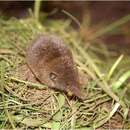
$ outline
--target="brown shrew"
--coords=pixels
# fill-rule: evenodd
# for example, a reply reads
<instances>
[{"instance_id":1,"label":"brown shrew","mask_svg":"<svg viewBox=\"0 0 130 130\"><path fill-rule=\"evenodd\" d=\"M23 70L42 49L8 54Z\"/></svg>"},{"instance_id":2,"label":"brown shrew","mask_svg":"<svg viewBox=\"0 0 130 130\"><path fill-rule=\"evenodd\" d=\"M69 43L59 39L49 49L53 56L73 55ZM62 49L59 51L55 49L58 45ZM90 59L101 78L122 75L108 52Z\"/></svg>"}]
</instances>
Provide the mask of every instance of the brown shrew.
<instances>
[{"instance_id":1,"label":"brown shrew","mask_svg":"<svg viewBox=\"0 0 130 130\"><path fill-rule=\"evenodd\" d=\"M52 88L53 88L66 92L73 92L71 93L81 99L85 98L84 97L79 84L79 77L77 68L74 62L72 54L70 50L65 44L63 40L59 37L54 35L40 35L40 36L36 38L28 48L27 51L26 60L27 58L27 64L33 73L40 82L47 85Z\"/></svg>"}]
</instances>

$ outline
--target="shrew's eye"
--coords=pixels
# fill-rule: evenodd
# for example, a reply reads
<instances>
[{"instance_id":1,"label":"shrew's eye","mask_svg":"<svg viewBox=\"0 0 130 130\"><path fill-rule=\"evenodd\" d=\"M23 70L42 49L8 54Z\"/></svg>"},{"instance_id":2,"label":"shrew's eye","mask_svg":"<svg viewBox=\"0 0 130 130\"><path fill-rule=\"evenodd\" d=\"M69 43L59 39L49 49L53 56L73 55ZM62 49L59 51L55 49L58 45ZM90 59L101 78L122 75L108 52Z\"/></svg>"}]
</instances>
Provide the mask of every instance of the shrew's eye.
<instances>
[{"instance_id":1,"label":"shrew's eye","mask_svg":"<svg viewBox=\"0 0 130 130\"><path fill-rule=\"evenodd\" d=\"M58 76L54 73L52 71L49 75L49 76L52 81L56 81L57 77Z\"/></svg>"}]
</instances>

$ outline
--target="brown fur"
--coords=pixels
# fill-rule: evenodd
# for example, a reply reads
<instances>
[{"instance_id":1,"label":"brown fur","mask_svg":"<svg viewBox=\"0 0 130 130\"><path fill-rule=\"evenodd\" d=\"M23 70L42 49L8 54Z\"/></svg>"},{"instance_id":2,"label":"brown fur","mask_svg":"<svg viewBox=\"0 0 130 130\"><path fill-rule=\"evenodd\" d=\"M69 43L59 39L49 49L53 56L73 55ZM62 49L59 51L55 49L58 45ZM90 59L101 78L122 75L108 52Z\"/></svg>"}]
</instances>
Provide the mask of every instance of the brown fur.
<instances>
[{"instance_id":1,"label":"brown fur","mask_svg":"<svg viewBox=\"0 0 130 130\"><path fill-rule=\"evenodd\" d=\"M58 89L66 92L71 91L73 94L74 95L80 98L83 98L83 96L80 90L78 72L73 60L73 57L71 52L68 48L64 43L62 39L56 36L52 35L41 35L35 40L33 42L29 47L27 50L27 63L29 67L35 75L39 80L40 82L45 84L49 86L50 87Z\"/></svg>"}]
</instances>

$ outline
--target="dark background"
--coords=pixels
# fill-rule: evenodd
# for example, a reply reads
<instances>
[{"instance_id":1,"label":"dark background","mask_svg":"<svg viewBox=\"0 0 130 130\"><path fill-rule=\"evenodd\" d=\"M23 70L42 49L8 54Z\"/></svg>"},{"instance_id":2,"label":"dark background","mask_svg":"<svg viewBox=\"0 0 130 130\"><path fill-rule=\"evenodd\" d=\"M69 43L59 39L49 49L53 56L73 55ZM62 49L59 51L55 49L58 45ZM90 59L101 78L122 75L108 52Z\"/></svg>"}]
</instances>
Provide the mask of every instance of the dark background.
<instances>
[{"instance_id":1,"label":"dark background","mask_svg":"<svg viewBox=\"0 0 130 130\"><path fill-rule=\"evenodd\" d=\"M91 25L89 26L94 26L99 24L101 25L102 23L109 24L118 19L129 14L130 14L130 3L129 1L123 2L112 1L102 2L103 1L98 2L92 1L94 2L89 2L85 1L81 2L75 1L71 2L73 1L44 1L43 3L42 1L41 11L44 13L48 13L48 19L57 19L61 18L64 19L69 17L60 10L65 10L75 17L82 23L83 19L85 15L89 14L91 18ZM0 14L1 16L5 16L8 18L13 16L19 18L24 18L28 16L28 10L29 8L33 9L34 1L10 1L6 2L2 1L0 3ZM126 23L121 29L121 30L123 33L119 34L103 36L102 39L107 43L113 43L124 44L130 44L129 32L130 24L130 23ZM127 33L129 35L124 35L124 33Z\"/></svg>"}]
</instances>

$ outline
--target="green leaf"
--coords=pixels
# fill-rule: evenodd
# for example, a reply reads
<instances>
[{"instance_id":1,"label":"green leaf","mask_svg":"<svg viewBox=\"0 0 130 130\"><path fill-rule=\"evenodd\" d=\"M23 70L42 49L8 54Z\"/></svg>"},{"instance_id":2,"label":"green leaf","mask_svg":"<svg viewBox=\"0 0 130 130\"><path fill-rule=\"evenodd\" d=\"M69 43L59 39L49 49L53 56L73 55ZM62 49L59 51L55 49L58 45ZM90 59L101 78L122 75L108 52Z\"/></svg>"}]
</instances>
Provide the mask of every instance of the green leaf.
<instances>
[{"instance_id":1,"label":"green leaf","mask_svg":"<svg viewBox=\"0 0 130 130\"><path fill-rule=\"evenodd\" d=\"M59 105L59 107L58 109L60 110L55 114L56 115L52 118L57 121L61 121L62 117L63 114L62 109L61 109L65 102L65 97L61 94L60 93L57 100Z\"/></svg>"},{"instance_id":2,"label":"green leaf","mask_svg":"<svg viewBox=\"0 0 130 130\"><path fill-rule=\"evenodd\" d=\"M60 123L58 122L53 122L52 125L51 129L54 130L59 130L60 128Z\"/></svg>"},{"instance_id":3,"label":"green leaf","mask_svg":"<svg viewBox=\"0 0 130 130\"><path fill-rule=\"evenodd\" d=\"M118 81L115 82L112 86L113 91L116 92L119 90L122 85L130 76L130 71L128 71L124 73L118 80Z\"/></svg>"}]
</instances>

